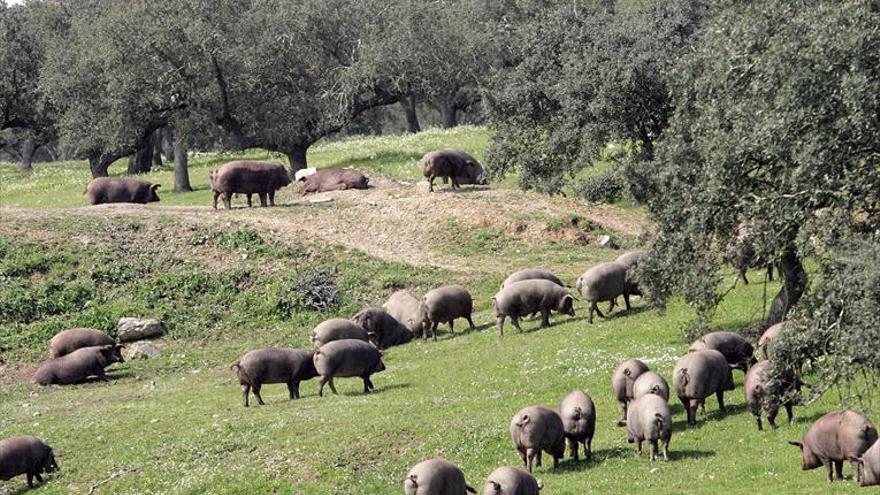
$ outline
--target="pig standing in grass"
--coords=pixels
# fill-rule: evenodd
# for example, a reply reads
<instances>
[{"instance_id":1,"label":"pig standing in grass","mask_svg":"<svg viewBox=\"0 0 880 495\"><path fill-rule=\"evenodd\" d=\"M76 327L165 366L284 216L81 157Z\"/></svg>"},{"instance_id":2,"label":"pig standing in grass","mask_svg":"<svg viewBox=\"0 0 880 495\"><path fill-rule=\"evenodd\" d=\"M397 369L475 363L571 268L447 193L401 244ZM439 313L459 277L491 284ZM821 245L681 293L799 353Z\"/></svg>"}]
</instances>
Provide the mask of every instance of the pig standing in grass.
<instances>
[{"instance_id":1,"label":"pig standing in grass","mask_svg":"<svg viewBox=\"0 0 880 495\"><path fill-rule=\"evenodd\" d=\"M529 406L516 413L510 422L509 429L513 443L527 469L531 473L534 466L542 466L542 450L546 452L553 457L553 467L557 466L559 460L564 457L565 443L565 434L562 420L557 412L542 406Z\"/></svg>"},{"instance_id":2,"label":"pig standing in grass","mask_svg":"<svg viewBox=\"0 0 880 495\"><path fill-rule=\"evenodd\" d=\"M85 347L89 347L109 345L117 345L118 342L105 333L95 329L85 328L76 328L62 331L55 335L49 342L49 352L50 358L57 358L69 354L78 349ZM122 361L121 353L118 360Z\"/></svg>"},{"instance_id":3,"label":"pig standing in grass","mask_svg":"<svg viewBox=\"0 0 880 495\"><path fill-rule=\"evenodd\" d=\"M323 387L328 383L333 393L337 394L333 379L337 377L362 377L364 384L364 394L375 388L370 379L371 374L386 370L382 360L382 353L374 346L366 341L354 339L346 339L342 340L336 340L323 345L316 351L313 358L316 370L321 377L319 388L319 396L323 396Z\"/></svg>"},{"instance_id":4,"label":"pig standing in grass","mask_svg":"<svg viewBox=\"0 0 880 495\"><path fill-rule=\"evenodd\" d=\"M559 414L563 423L564 434L568 442L572 457L578 461L578 443L584 443L584 456L588 461L591 457L591 444L595 430L596 417L594 404L590 396L580 390L574 390L568 394L560 401Z\"/></svg>"},{"instance_id":5,"label":"pig standing in grass","mask_svg":"<svg viewBox=\"0 0 880 495\"><path fill-rule=\"evenodd\" d=\"M789 396L796 390L800 391L800 383L793 373L787 373L779 380L773 380L772 375L771 361L761 361L750 368L746 375L744 385L745 400L756 421L759 432L763 430L762 421L762 410L766 412L768 421L773 429L777 428L775 421L780 405L784 405L790 425L793 419L793 398Z\"/></svg>"},{"instance_id":6,"label":"pig standing in grass","mask_svg":"<svg viewBox=\"0 0 880 495\"><path fill-rule=\"evenodd\" d=\"M787 322L780 322L769 327L764 331L758 342L758 347L762 359L766 360L770 359L772 350L771 347L772 343L782 332Z\"/></svg>"},{"instance_id":7,"label":"pig standing in grass","mask_svg":"<svg viewBox=\"0 0 880 495\"><path fill-rule=\"evenodd\" d=\"M436 177L443 177L444 183L451 178L453 189L459 189L461 183L487 184L482 168L476 160L462 150L450 149L428 152L422 157L419 163L423 176L427 178L429 183L429 191L433 192L433 183Z\"/></svg>"},{"instance_id":8,"label":"pig standing in grass","mask_svg":"<svg viewBox=\"0 0 880 495\"><path fill-rule=\"evenodd\" d=\"M509 284L492 298L492 304L500 332L503 337L503 328L506 317L510 316L513 324L520 332L519 318L535 313L540 312L542 316L542 328L550 325L549 317L552 310L571 316L575 315L573 307L574 299L566 289L548 280L537 279L514 282Z\"/></svg>"},{"instance_id":9,"label":"pig standing in grass","mask_svg":"<svg viewBox=\"0 0 880 495\"><path fill-rule=\"evenodd\" d=\"M667 382L663 376L651 371L647 371L639 375L633 383L632 389L633 393L633 400L636 400L647 394L654 394L668 401L669 397L669 387Z\"/></svg>"},{"instance_id":10,"label":"pig standing in grass","mask_svg":"<svg viewBox=\"0 0 880 495\"><path fill-rule=\"evenodd\" d=\"M692 343L689 349L691 352L708 349L713 349L719 351L727 360L730 365L747 372L749 366L755 362L753 346L742 336L733 332L720 331L718 332L712 332L702 336Z\"/></svg>"},{"instance_id":11,"label":"pig standing in grass","mask_svg":"<svg viewBox=\"0 0 880 495\"><path fill-rule=\"evenodd\" d=\"M420 335L426 339L428 326L427 310L422 300L407 290L400 290L391 295L383 307L389 314L403 324L411 331L414 336Z\"/></svg>"},{"instance_id":12,"label":"pig standing in grass","mask_svg":"<svg viewBox=\"0 0 880 495\"><path fill-rule=\"evenodd\" d=\"M263 384L287 383L290 399L299 399L299 383L318 376L313 361L313 353L301 350L291 349L278 349L272 348L252 351L247 353L237 362L232 367L237 373L242 389L243 400L245 408L249 406L249 391L253 391L259 405L265 405L260 392Z\"/></svg>"},{"instance_id":13,"label":"pig standing in grass","mask_svg":"<svg viewBox=\"0 0 880 495\"><path fill-rule=\"evenodd\" d=\"M557 276L547 270L539 269L524 269L513 273L506 278L501 284L500 288L503 289L509 284L525 280L547 280L563 288L565 285Z\"/></svg>"},{"instance_id":14,"label":"pig standing in grass","mask_svg":"<svg viewBox=\"0 0 880 495\"><path fill-rule=\"evenodd\" d=\"M802 470L814 469L824 465L827 470L828 482L833 481L834 475L832 467L836 470L838 479L843 479L842 471L844 460L851 460L858 482L859 472L857 459L865 453L878 439L878 432L874 425L862 414L847 409L826 414L817 420L804 436L802 442L788 442L792 445L799 447L802 452Z\"/></svg>"},{"instance_id":15,"label":"pig standing in grass","mask_svg":"<svg viewBox=\"0 0 880 495\"><path fill-rule=\"evenodd\" d=\"M705 398L715 393L721 412L725 411L723 396L724 391L735 389L730 365L722 354L715 350L702 350L688 353L678 361L673 372L673 387L687 413L689 426L696 426L696 412L699 405L705 415Z\"/></svg>"},{"instance_id":16,"label":"pig standing in grass","mask_svg":"<svg viewBox=\"0 0 880 495\"><path fill-rule=\"evenodd\" d=\"M274 206L274 196L276 191L290 184L290 178L284 166L280 164L255 161L233 161L225 164L211 172L209 176L214 197L214 203L216 208L217 198L221 196L226 209L231 209L231 200L234 193L248 195L250 207L250 195L255 194L259 195L261 206L267 206L267 195L270 205Z\"/></svg>"},{"instance_id":17,"label":"pig standing in grass","mask_svg":"<svg viewBox=\"0 0 880 495\"><path fill-rule=\"evenodd\" d=\"M330 168L318 171L311 175L303 178L304 182L303 189L303 194L329 191L353 189L367 189L369 180L364 174L359 171L351 169Z\"/></svg>"},{"instance_id":18,"label":"pig standing in grass","mask_svg":"<svg viewBox=\"0 0 880 495\"><path fill-rule=\"evenodd\" d=\"M157 190L161 185L133 179L122 178L98 177L90 181L83 192L91 205L110 203L135 203L144 204L160 201Z\"/></svg>"},{"instance_id":19,"label":"pig standing in grass","mask_svg":"<svg viewBox=\"0 0 880 495\"><path fill-rule=\"evenodd\" d=\"M506 466L498 468L489 475L483 489L482 495L538 495L541 488L540 483L530 474L518 468Z\"/></svg>"},{"instance_id":20,"label":"pig standing in grass","mask_svg":"<svg viewBox=\"0 0 880 495\"><path fill-rule=\"evenodd\" d=\"M643 251L632 251L623 254L614 260L625 267L626 267L626 280L627 288L626 292L631 295L637 295L641 296L642 294L637 281L635 280L634 273L635 269L645 254Z\"/></svg>"},{"instance_id":21,"label":"pig standing in grass","mask_svg":"<svg viewBox=\"0 0 880 495\"><path fill-rule=\"evenodd\" d=\"M620 405L621 415L617 426L624 426L626 421L628 403L633 400L634 396L633 386L636 379L642 374L648 371L648 367L641 361L637 359L629 359L619 364L612 377L612 393Z\"/></svg>"},{"instance_id":22,"label":"pig standing in grass","mask_svg":"<svg viewBox=\"0 0 880 495\"><path fill-rule=\"evenodd\" d=\"M658 450L658 441L663 441L663 456L665 461L669 460L668 452L672 429L671 411L667 403L662 397L652 394L647 394L636 400L630 405L627 415L627 441L631 443L637 443L638 453L642 453L642 442L646 440L650 443L650 460L655 461Z\"/></svg>"},{"instance_id":23,"label":"pig standing in grass","mask_svg":"<svg viewBox=\"0 0 880 495\"><path fill-rule=\"evenodd\" d=\"M53 450L41 440L32 436L18 436L0 440L0 480L7 481L16 476L25 474L27 478L27 486L34 489L33 480L35 479L40 483L44 482L40 474L54 472L58 467Z\"/></svg>"},{"instance_id":24,"label":"pig standing in grass","mask_svg":"<svg viewBox=\"0 0 880 495\"><path fill-rule=\"evenodd\" d=\"M862 486L869 486L880 485L880 440L873 442L872 447L868 449L865 453L860 456L854 456L851 458L857 471L856 476Z\"/></svg>"},{"instance_id":25,"label":"pig standing in grass","mask_svg":"<svg viewBox=\"0 0 880 495\"><path fill-rule=\"evenodd\" d=\"M454 333L453 321L458 318L465 318L473 330L474 324L471 317L473 310L473 301L469 292L461 286L455 285L447 285L429 291L423 299L430 325L432 337L435 341L437 326L441 323L449 323L450 333Z\"/></svg>"},{"instance_id":26,"label":"pig standing in grass","mask_svg":"<svg viewBox=\"0 0 880 495\"><path fill-rule=\"evenodd\" d=\"M368 308L359 312L352 320L357 324L366 330L369 340L381 349L404 344L409 342L413 339L413 335L411 331L399 321L383 310L378 308Z\"/></svg>"},{"instance_id":27,"label":"pig standing in grass","mask_svg":"<svg viewBox=\"0 0 880 495\"><path fill-rule=\"evenodd\" d=\"M576 287L590 306L588 322L593 323L593 312L597 313L600 317L605 318L604 314L598 309L598 303L604 301L610 301L609 312L613 309L616 297L623 295L626 309L630 309L629 295L627 291L626 278L627 269L624 265L614 262L606 262L592 267L577 279Z\"/></svg>"},{"instance_id":28,"label":"pig standing in grass","mask_svg":"<svg viewBox=\"0 0 880 495\"><path fill-rule=\"evenodd\" d=\"M89 376L95 376L104 381L108 380L104 370L108 366L116 362L123 362L120 350L121 345L107 345L82 348L59 358L49 360L39 367L34 376L34 381L42 385L57 384L61 385L83 383Z\"/></svg>"},{"instance_id":29,"label":"pig standing in grass","mask_svg":"<svg viewBox=\"0 0 880 495\"><path fill-rule=\"evenodd\" d=\"M310 336L310 340L316 350L325 344L333 341L345 339L357 339L365 342L369 340L367 330L362 327L353 321L341 318L332 318L321 323L314 328Z\"/></svg>"},{"instance_id":30,"label":"pig standing in grass","mask_svg":"<svg viewBox=\"0 0 880 495\"><path fill-rule=\"evenodd\" d=\"M455 465L441 458L435 458L420 462L411 469L404 479L404 494L409 495L466 495L466 493L476 493L475 489L467 485L463 472Z\"/></svg>"}]
</instances>

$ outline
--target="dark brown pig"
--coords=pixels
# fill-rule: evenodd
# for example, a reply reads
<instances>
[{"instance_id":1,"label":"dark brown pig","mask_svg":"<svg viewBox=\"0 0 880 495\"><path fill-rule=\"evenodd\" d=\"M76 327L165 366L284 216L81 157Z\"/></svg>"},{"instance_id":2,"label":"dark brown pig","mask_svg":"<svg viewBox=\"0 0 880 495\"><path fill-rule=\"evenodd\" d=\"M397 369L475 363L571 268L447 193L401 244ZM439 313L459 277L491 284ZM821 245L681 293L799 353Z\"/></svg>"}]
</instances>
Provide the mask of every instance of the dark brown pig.
<instances>
[{"instance_id":1,"label":"dark brown pig","mask_svg":"<svg viewBox=\"0 0 880 495\"><path fill-rule=\"evenodd\" d=\"M855 456L850 459L854 462L854 466L858 469L856 477L860 480L861 486L869 486L880 485L880 440L877 440L866 452L860 456Z\"/></svg>"},{"instance_id":2,"label":"dark brown pig","mask_svg":"<svg viewBox=\"0 0 880 495\"><path fill-rule=\"evenodd\" d=\"M51 473L58 469L54 451L40 439L32 436L16 436L0 440L0 480L7 481L16 476L24 474L27 478L27 484L29 488L34 488L33 480L36 479L38 483L43 483L42 473Z\"/></svg>"},{"instance_id":3,"label":"dark brown pig","mask_svg":"<svg viewBox=\"0 0 880 495\"><path fill-rule=\"evenodd\" d=\"M540 483L530 474L518 468L506 466L498 468L489 475L483 489L482 495L538 495L541 488Z\"/></svg>"},{"instance_id":4,"label":"dark brown pig","mask_svg":"<svg viewBox=\"0 0 880 495\"><path fill-rule=\"evenodd\" d=\"M849 460L853 462L853 466L858 482L860 473L858 462L853 460L862 456L878 439L878 432L874 425L862 414L849 410L842 410L826 414L817 420L804 436L801 442L788 442L792 445L799 447L802 452L802 470L814 469L824 465L827 471L827 477L829 482L833 481L834 475L832 467L836 470L838 479L843 479L842 472L844 460Z\"/></svg>"},{"instance_id":5,"label":"dark brown pig","mask_svg":"<svg viewBox=\"0 0 880 495\"><path fill-rule=\"evenodd\" d=\"M313 174L304 178L303 194L338 190L357 189L367 189L369 180L364 174L356 170L350 169L331 168L317 171Z\"/></svg>"},{"instance_id":6,"label":"dark brown pig","mask_svg":"<svg viewBox=\"0 0 880 495\"><path fill-rule=\"evenodd\" d=\"M678 361L673 372L673 388L685 408L688 418L688 425L696 426L696 411L699 406L705 415L705 398L715 393L720 409L723 413L725 409L723 398L724 391L733 390L734 386L731 367L724 356L719 351L707 349L688 353Z\"/></svg>"},{"instance_id":7,"label":"dark brown pig","mask_svg":"<svg viewBox=\"0 0 880 495\"><path fill-rule=\"evenodd\" d=\"M406 290L400 290L391 295L383 307L389 314L403 324L416 336L421 335L426 339L429 322L426 308L423 301L411 292Z\"/></svg>"},{"instance_id":8,"label":"dark brown pig","mask_svg":"<svg viewBox=\"0 0 880 495\"><path fill-rule=\"evenodd\" d=\"M666 401L662 397L652 394L646 394L632 403L628 409L626 426L627 430L627 442L632 443L637 443L638 453L642 454L642 444L646 439L650 444L650 460L654 461L657 457L659 440L663 442L663 456L665 461L669 460L668 453L672 430L672 421L671 411Z\"/></svg>"},{"instance_id":9,"label":"dark brown pig","mask_svg":"<svg viewBox=\"0 0 880 495\"><path fill-rule=\"evenodd\" d=\"M299 387L301 382L318 376L313 360L314 353L302 350L269 348L257 350L246 353L239 361L232 365L232 369L236 370L242 389L243 400L245 408L249 406L249 392L253 391L259 405L264 405L260 392L263 384L287 383L289 394L291 400L300 398Z\"/></svg>"},{"instance_id":10,"label":"dark brown pig","mask_svg":"<svg viewBox=\"0 0 880 495\"><path fill-rule=\"evenodd\" d=\"M590 396L580 390L574 390L561 399L559 407L559 414L562 420L565 435L573 458L578 461L578 443L584 443L584 456L588 461L591 457L591 444L595 430L596 416L594 404Z\"/></svg>"},{"instance_id":11,"label":"dark brown pig","mask_svg":"<svg viewBox=\"0 0 880 495\"><path fill-rule=\"evenodd\" d=\"M108 380L104 368L116 362L121 362L120 345L107 345L82 348L64 356L49 360L39 367L34 376L34 381L42 385L57 384L61 385L81 383L91 376L95 376L104 381Z\"/></svg>"},{"instance_id":12,"label":"dark brown pig","mask_svg":"<svg viewBox=\"0 0 880 495\"><path fill-rule=\"evenodd\" d=\"M420 167L424 177L428 178L429 186L429 191L433 192L433 183L436 177L442 177L445 182L451 178L453 189L458 189L462 183L486 184L487 182L482 168L476 160L462 150L452 149L443 149L426 153L419 162Z\"/></svg>"},{"instance_id":13,"label":"dark brown pig","mask_svg":"<svg viewBox=\"0 0 880 495\"><path fill-rule=\"evenodd\" d=\"M529 406L516 413L510 422L509 429L513 443L528 471L532 472L533 466L542 466L542 451L546 452L553 457L553 467L557 466L559 460L564 457L565 443L565 434L562 420L557 412L542 406Z\"/></svg>"},{"instance_id":14,"label":"dark brown pig","mask_svg":"<svg viewBox=\"0 0 880 495\"><path fill-rule=\"evenodd\" d=\"M667 401L669 397L669 387L665 378L657 373L651 371L647 371L638 376L634 382L632 387L633 393L633 399L636 400L647 394L652 394L657 395Z\"/></svg>"},{"instance_id":15,"label":"dark brown pig","mask_svg":"<svg viewBox=\"0 0 880 495\"><path fill-rule=\"evenodd\" d=\"M550 281L563 288L565 285L554 273L541 269L524 269L513 273L506 278L501 284L500 288L503 289L508 285L515 282L526 280L541 279Z\"/></svg>"},{"instance_id":16,"label":"dark brown pig","mask_svg":"<svg viewBox=\"0 0 880 495\"><path fill-rule=\"evenodd\" d=\"M441 458L435 458L420 462L410 469L404 480L404 494L409 495L466 495L466 493L477 493L474 489L467 484L462 470L457 466Z\"/></svg>"},{"instance_id":17,"label":"dark brown pig","mask_svg":"<svg viewBox=\"0 0 880 495\"><path fill-rule=\"evenodd\" d=\"M718 331L709 333L702 336L692 343L689 349L690 352L709 349L713 349L722 353L725 357L730 365L746 372L751 364L755 363L754 352L754 348L748 340L737 333L724 331Z\"/></svg>"},{"instance_id":18,"label":"dark brown pig","mask_svg":"<svg viewBox=\"0 0 880 495\"><path fill-rule=\"evenodd\" d=\"M787 323L788 322L780 322L769 327L764 331L758 342L758 348L762 359L766 360L770 359L772 352L771 346L773 341L781 334Z\"/></svg>"},{"instance_id":19,"label":"dark brown pig","mask_svg":"<svg viewBox=\"0 0 880 495\"><path fill-rule=\"evenodd\" d=\"M49 352L50 358L55 358L63 356L83 347L88 347L110 345L117 345L117 341L112 338L104 332L95 329L87 328L76 328L62 331L55 335L49 342ZM123 361L122 357L120 352L119 361Z\"/></svg>"},{"instance_id":20,"label":"dark brown pig","mask_svg":"<svg viewBox=\"0 0 880 495\"><path fill-rule=\"evenodd\" d=\"M762 421L762 410L766 413L768 421L773 429L777 428L775 421L780 405L785 406L789 424L793 421L794 394L800 390L800 382L793 372L789 372L778 378L772 376L771 361L761 361L750 368L745 377L744 387L745 401L756 420L758 431L763 430Z\"/></svg>"},{"instance_id":21,"label":"dark brown pig","mask_svg":"<svg viewBox=\"0 0 880 495\"><path fill-rule=\"evenodd\" d=\"M342 318L332 318L321 323L314 328L310 336L310 340L316 350L325 344L332 341L346 339L356 339L364 341L369 341L368 331L353 321Z\"/></svg>"},{"instance_id":22,"label":"dark brown pig","mask_svg":"<svg viewBox=\"0 0 880 495\"><path fill-rule=\"evenodd\" d=\"M91 205L110 203L137 203L144 204L160 201L157 190L161 185L133 179L123 178L98 177L90 181L83 192Z\"/></svg>"},{"instance_id":23,"label":"dark brown pig","mask_svg":"<svg viewBox=\"0 0 880 495\"><path fill-rule=\"evenodd\" d=\"M448 285L431 290L424 296L423 301L425 305L433 339L436 340L436 334L437 326L441 323L449 323L450 333L454 333L453 321L458 318L465 318L473 330L474 324L471 317L473 310L473 301L469 292L461 286L455 285Z\"/></svg>"},{"instance_id":24,"label":"dark brown pig","mask_svg":"<svg viewBox=\"0 0 880 495\"><path fill-rule=\"evenodd\" d=\"M622 295L624 300L626 309L630 309L628 286L626 282L627 269L624 265L614 262L605 262L590 268L576 280L576 287L590 306L588 322L592 324L594 312L604 319L605 315L598 309L598 303L604 301L610 301L609 312L613 309L617 297Z\"/></svg>"},{"instance_id":25,"label":"dark brown pig","mask_svg":"<svg viewBox=\"0 0 880 495\"><path fill-rule=\"evenodd\" d=\"M612 394L620 405L621 415L617 426L624 426L626 422L628 403L634 399L634 395L633 386L636 379L642 374L648 371L647 365L638 359L629 359L619 364L612 377Z\"/></svg>"},{"instance_id":26,"label":"dark brown pig","mask_svg":"<svg viewBox=\"0 0 880 495\"><path fill-rule=\"evenodd\" d=\"M641 296L642 294L637 281L635 278L634 272L640 261L646 254L642 251L633 251L622 254L614 261L626 267L626 280L627 288L626 292L631 295L637 295Z\"/></svg>"},{"instance_id":27,"label":"dark brown pig","mask_svg":"<svg viewBox=\"0 0 880 495\"><path fill-rule=\"evenodd\" d=\"M575 313L573 308L574 298L569 294L568 290L548 280L538 279L533 279L510 283L492 298L492 305L498 324L500 335L503 335L503 328L506 317L510 316L513 324L520 332L519 318L540 312L542 316L541 328L550 326L549 316L552 310L574 317Z\"/></svg>"},{"instance_id":28,"label":"dark brown pig","mask_svg":"<svg viewBox=\"0 0 880 495\"><path fill-rule=\"evenodd\" d=\"M352 320L357 324L366 330L369 340L382 349L407 343L413 339L413 335L411 331L399 321L383 310L378 308L366 308L358 313Z\"/></svg>"},{"instance_id":29,"label":"dark brown pig","mask_svg":"<svg viewBox=\"0 0 880 495\"><path fill-rule=\"evenodd\" d=\"M334 377L362 377L364 384L364 394L375 388L370 379L371 374L385 370L385 366L382 360L382 353L373 345L365 341L354 339L344 339L330 342L320 347L314 354L314 362L316 370L321 377L319 388L319 396L323 396L324 385L328 383L333 393L337 394L333 381Z\"/></svg>"},{"instance_id":30,"label":"dark brown pig","mask_svg":"<svg viewBox=\"0 0 880 495\"><path fill-rule=\"evenodd\" d=\"M233 161L225 164L210 173L209 177L214 195L215 209L217 198L222 196L225 208L230 210L232 195L236 193L250 195L255 194L259 195L261 206L267 206L267 195L270 205L274 206L274 196L276 191L290 184L290 178L284 166L280 164L254 161Z\"/></svg>"}]
</instances>

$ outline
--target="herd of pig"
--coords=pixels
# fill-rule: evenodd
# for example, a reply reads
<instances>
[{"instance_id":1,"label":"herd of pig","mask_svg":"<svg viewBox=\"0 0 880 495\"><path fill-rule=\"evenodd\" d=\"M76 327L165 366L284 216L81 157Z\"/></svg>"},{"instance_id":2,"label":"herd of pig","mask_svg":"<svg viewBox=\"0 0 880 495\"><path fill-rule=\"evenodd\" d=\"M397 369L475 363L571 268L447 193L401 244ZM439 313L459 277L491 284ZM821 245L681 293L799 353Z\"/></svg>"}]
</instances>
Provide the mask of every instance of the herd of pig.
<instances>
[{"instance_id":1,"label":"herd of pig","mask_svg":"<svg viewBox=\"0 0 880 495\"><path fill-rule=\"evenodd\" d=\"M620 405L618 426L625 427L627 440L641 453L643 443L649 443L651 462L661 455L668 462L673 416L668 401L673 392L683 404L689 426L696 425L698 408L705 415L705 399L714 394L723 413L725 392L734 389L733 369L745 372L743 393L760 431L764 414L773 429L780 406L785 408L790 422L801 384L800 369L772 370L772 344L786 328L785 322L769 327L758 342L759 362L753 344L734 332L713 332L700 337L674 365L671 388L665 378L637 359L627 359L617 367L611 379L611 392ZM260 349L246 353L232 367L239 379L245 408L252 393L262 406L261 388L266 384L287 384L291 400L299 398L299 383L320 376L318 395L322 397L325 384L336 394L334 378L360 377L366 394L374 388L370 376L385 369L382 349L406 343L419 336L436 338L438 324L447 323L452 333L454 320L464 318L473 329L473 299L466 289L453 284L430 290L422 299L406 289L393 293L382 308L365 308L350 319L333 318L318 324L309 335L313 349ZM490 473L483 490L484 495L537 495L542 486L530 473L542 464L542 452L552 457L554 468L564 456L566 443L575 462L582 444L584 458L591 459L591 446L596 424L596 408L590 395L577 389L562 397L556 409L534 404L515 412L508 430L524 468L503 466ZM852 461L856 480L863 485L880 485L880 444L876 428L863 414L845 410L828 413L817 420L800 442L789 442L801 449L803 470L826 466L829 481L842 477L843 461ZM122 360L121 345L105 333L91 329L70 329L57 334L49 343L50 359L37 369L34 380L43 385L80 383L93 376L106 381L105 367ZM519 318L541 314L541 327L549 325L551 311L574 316L573 296L558 277L543 269L524 269L507 277L491 301L500 335L508 316L519 330ZM587 270L574 285L591 310L604 317L596 303L609 301L611 310L620 295L629 308L629 295L641 294L632 274L643 253L631 252ZM53 450L34 436L20 436L0 440L0 480L26 474L28 485L58 468ZM406 495L462 495L475 490L467 484L462 469L443 458L432 458L416 464L403 479Z\"/></svg>"},{"instance_id":2,"label":"herd of pig","mask_svg":"<svg viewBox=\"0 0 880 495\"><path fill-rule=\"evenodd\" d=\"M216 210L220 198L226 209L231 209L231 200L235 194L246 195L248 207L252 207L252 196L256 193L262 206L274 205L275 192L291 184L291 179L285 167L281 164L255 161L232 161L210 171L209 176L210 187L213 193L213 206ZM487 184L484 169L475 158L460 149L443 149L426 153L418 163L423 175L428 180L429 190L433 192L434 179L441 178L445 183L451 180L453 189L459 188L461 184ZM91 205L110 203L142 203L159 202L158 189L161 185L133 179L102 177L91 180L83 192ZM303 182L302 194L349 189L368 189L369 178L357 170L344 168L329 168L309 173L297 173L297 179Z\"/></svg>"}]
</instances>

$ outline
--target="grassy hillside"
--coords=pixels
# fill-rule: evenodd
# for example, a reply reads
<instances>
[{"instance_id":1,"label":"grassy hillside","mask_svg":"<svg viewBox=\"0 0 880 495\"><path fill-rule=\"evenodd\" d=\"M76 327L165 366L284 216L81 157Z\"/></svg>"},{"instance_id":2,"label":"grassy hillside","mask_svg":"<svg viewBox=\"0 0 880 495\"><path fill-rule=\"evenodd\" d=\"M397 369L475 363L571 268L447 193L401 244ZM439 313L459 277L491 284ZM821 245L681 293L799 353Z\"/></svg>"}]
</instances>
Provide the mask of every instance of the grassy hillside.
<instances>
[{"instance_id":1,"label":"grassy hillside","mask_svg":"<svg viewBox=\"0 0 880 495\"><path fill-rule=\"evenodd\" d=\"M289 203L288 207L211 212L204 192L179 196L197 207L162 204L143 207L0 209L0 438L23 433L38 435L63 453L60 469L38 493L201 493L240 494L263 493L366 495L402 493L401 480L412 464L439 454L460 465L472 485L479 488L494 467L519 463L506 426L515 412L528 404L554 405L573 387L591 394L599 411L592 462L565 461L555 470L547 463L536 471L546 494L623 493L860 493L853 480L828 486L822 471L801 472L798 452L785 441L799 438L819 415L838 406L833 397L797 411L796 424L759 433L743 402L741 372L734 372L738 389L727 394L728 415L719 414L714 399L708 399L708 417L689 430L680 404L673 400L674 424L670 463L651 463L626 443L624 430L614 426L619 411L610 394L610 377L619 360L637 356L668 378L676 360L688 347L681 333L693 314L677 301L660 314L636 298L634 308L587 324L584 303L578 301L576 318L556 316L552 328L538 330L535 319L498 337L489 302L499 283L513 269L539 264L554 270L570 283L590 265L619 255L591 244L596 234L610 232L631 248L641 225L632 212L508 190L468 189L461 193L429 195L417 186L393 185L373 191L332 193L328 204ZM415 342L386 352L387 371L374 375L375 393L363 396L358 379L338 379L339 396L317 397L317 381L303 383L301 400L289 402L284 385L267 385L262 393L268 405L245 409L230 364L248 350L268 346L306 346L308 330L326 317L351 315L365 305L379 304L394 290L407 286L419 292L447 282L468 286L476 299L475 332L459 323L454 337L443 328L438 342ZM158 342L163 354L151 361L131 361L112 367L113 382L49 388L29 384L29 377L44 355L46 339L59 329L87 324L113 332L116 319L125 315L156 316L168 322L168 335ZM389 177L407 177L410 162L428 140L441 138L429 133L391 141L349 141L326 145L311 157L328 156L325 166L365 156L358 166ZM47 169L16 179L1 204L37 206L38 195L54 206L79 206L81 198ZM733 289L715 316L715 328L739 328L761 319L764 293L774 294L779 285L755 283ZM331 273L340 292L336 305L322 313L309 308L301 288L314 273ZM451 134L460 143L486 142L484 131L464 130ZM0 482L0 494L22 493L24 480ZM390 158L408 139L414 143L410 158ZM57 200L34 192L58 183ZM212 157L193 169L202 171L225 158Z\"/></svg>"},{"instance_id":2,"label":"grassy hillside","mask_svg":"<svg viewBox=\"0 0 880 495\"><path fill-rule=\"evenodd\" d=\"M368 175L411 181L424 180L416 163L428 151L444 147L458 147L472 153L481 160L489 141L490 132L482 128L459 127L451 130L432 130L413 135L366 138L352 138L314 145L307 154L310 166L321 168L334 167L353 167L363 171ZM13 207L70 207L87 205L82 190L91 178L87 163L81 161L47 164L35 164L33 173L22 174L16 164L0 164L0 206ZM175 194L171 192L173 184L173 163L166 163L164 168L139 177L143 180L161 184L160 195L162 205L209 205L212 197L208 185L208 172L223 163L236 159L272 160L287 163L283 155L254 150L249 152L196 154L191 156L189 164L191 184L196 191L185 194ZM123 175L126 171L126 162L122 159L109 169L110 175ZM297 195L292 186L281 191L277 201L282 203Z\"/></svg>"}]
</instances>

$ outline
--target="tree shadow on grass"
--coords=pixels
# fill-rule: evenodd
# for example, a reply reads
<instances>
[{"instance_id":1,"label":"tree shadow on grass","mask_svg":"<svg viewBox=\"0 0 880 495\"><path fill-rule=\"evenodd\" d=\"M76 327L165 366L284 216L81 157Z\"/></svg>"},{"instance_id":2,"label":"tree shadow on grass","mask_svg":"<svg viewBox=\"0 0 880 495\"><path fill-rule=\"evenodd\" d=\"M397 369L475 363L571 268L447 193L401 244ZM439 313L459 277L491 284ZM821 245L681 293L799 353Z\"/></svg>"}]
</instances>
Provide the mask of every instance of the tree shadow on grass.
<instances>
[{"instance_id":1,"label":"tree shadow on grass","mask_svg":"<svg viewBox=\"0 0 880 495\"><path fill-rule=\"evenodd\" d=\"M748 411L748 405L743 403L741 404L727 405L724 413L717 409L707 409L707 413L704 417L699 411L697 414L696 425L693 427L688 426L685 412L683 406L677 404L679 414L684 417L681 421L673 421L672 428L673 432L694 431L701 429L706 422L717 421L721 421L728 417L743 413Z\"/></svg>"}]
</instances>

